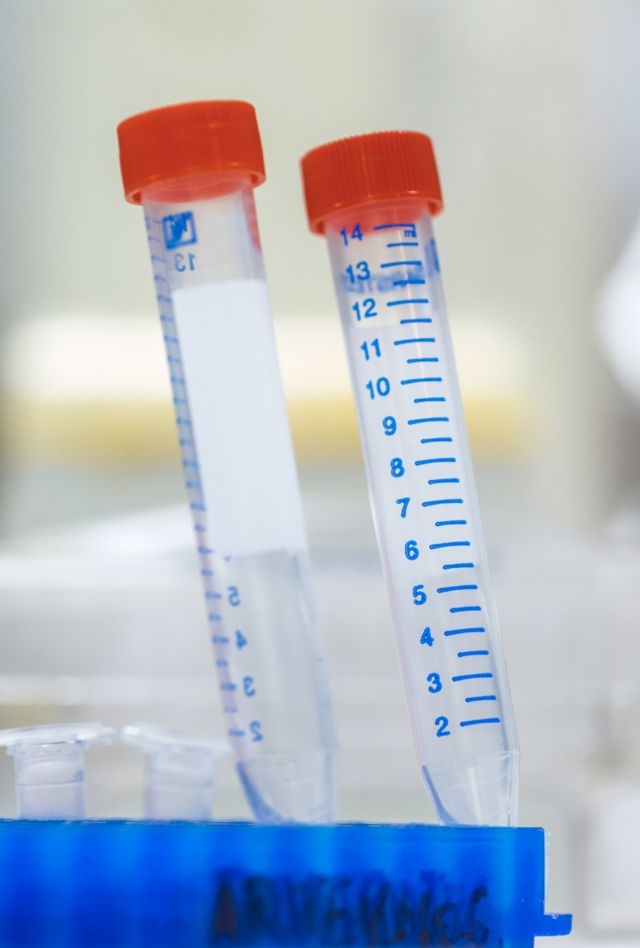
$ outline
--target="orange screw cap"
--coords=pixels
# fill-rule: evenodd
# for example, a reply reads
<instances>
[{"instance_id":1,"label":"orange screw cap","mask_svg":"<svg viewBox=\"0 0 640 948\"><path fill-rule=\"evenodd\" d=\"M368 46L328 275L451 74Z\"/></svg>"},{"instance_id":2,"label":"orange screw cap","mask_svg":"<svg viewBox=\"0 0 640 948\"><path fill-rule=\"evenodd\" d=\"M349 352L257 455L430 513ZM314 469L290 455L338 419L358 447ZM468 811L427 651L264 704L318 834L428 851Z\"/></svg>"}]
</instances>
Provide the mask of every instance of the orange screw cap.
<instances>
[{"instance_id":1,"label":"orange screw cap","mask_svg":"<svg viewBox=\"0 0 640 948\"><path fill-rule=\"evenodd\" d=\"M326 218L339 211L388 200L412 198L422 199L432 215L439 213L443 206L439 177L431 139L423 133L407 131L393 131L374 133L337 140L314 149L303 156L301 164L309 226L314 233L324 233Z\"/></svg>"},{"instance_id":2,"label":"orange screw cap","mask_svg":"<svg viewBox=\"0 0 640 948\"><path fill-rule=\"evenodd\" d=\"M117 129L122 177L126 199L132 203L141 204L143 190L153 185L178 182L182 179L193 179L214 173L248 176L254 186L261 184L266 178L260 136L254 107L247 102L229 100L194 102L164 107L135 115L121 122Z\"/></svg>"}]
</instances>

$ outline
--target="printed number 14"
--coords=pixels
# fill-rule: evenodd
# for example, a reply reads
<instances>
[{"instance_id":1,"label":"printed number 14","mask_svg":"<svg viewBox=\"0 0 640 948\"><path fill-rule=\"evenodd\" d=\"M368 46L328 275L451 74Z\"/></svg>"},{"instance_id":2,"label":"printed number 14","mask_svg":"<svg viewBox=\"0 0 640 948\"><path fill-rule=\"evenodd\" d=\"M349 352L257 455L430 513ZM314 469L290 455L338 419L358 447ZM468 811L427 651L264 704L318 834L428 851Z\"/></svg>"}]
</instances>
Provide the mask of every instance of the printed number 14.
<instances>
[{"instance_id":1,"label":"printed number 14","mask_svg":"<svg viewBox=\"0 0 640 948\"><path fill-rule=\"evenodd\" d=\"M356 224L352 231L350 236L346 228L341 229L340 234L343 240L344 246L348 246L349 239L353 240L356 239L360 241L364 238L359 224Z\"/></svg>"}]
</instances>

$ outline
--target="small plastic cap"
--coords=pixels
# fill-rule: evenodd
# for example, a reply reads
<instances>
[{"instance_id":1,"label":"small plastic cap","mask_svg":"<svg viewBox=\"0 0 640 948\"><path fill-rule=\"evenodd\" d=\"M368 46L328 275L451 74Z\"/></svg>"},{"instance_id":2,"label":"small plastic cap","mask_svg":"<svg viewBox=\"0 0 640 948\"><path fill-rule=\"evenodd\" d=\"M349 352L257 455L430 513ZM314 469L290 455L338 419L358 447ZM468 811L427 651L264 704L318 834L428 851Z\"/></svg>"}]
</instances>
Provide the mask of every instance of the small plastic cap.
<instances>
[{"instance_id":1,"label":"small plastic cap","mask_svg":"<svg viewBox=\"0 0 640 948\"><path fill-rule=\"evenodd\" d=\"M432 216L442 211L443 203L438 172L431 139L423 133L407 131L392 131L375 133L338 140L316 148L302 157L301 164L307 212L310 228L314 233L324 234L326 218L337 212L365 205L391 200L416 199L423 200Z\"/></svg>"},{"instance_id":2,"label":"small plastic cap","mask_svg":"<svg viewBox=\"0 0 640 948\"><path fill-rule=\"evenodd\" d=\"M117 129L122 177L126 199L132 203L141 204L144 190L154 185L178 182L184 179L197 180L211 174L248 176L254 186L261 184L266 178L260 136L254 107L246 102L229 100L196 102L164 107L135 115L121 122Z\"/></svg>"}]
</instances>

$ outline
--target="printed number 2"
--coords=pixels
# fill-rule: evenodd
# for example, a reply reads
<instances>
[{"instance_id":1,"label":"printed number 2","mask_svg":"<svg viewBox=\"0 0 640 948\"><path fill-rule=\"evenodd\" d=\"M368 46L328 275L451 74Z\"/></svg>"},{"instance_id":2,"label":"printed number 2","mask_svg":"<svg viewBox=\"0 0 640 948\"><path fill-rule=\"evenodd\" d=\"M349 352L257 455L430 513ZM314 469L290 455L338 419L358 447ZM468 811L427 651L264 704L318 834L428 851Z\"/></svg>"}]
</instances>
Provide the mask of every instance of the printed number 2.
<instances>
[{"instance_id":1,"label":"printed number 2","mask_svg":"<svg viewBox=\"0 0 640 948\"><path fill-rule=\"evenodd\" d=\"M448 729L449 725L448 718L444 716L440 716L435 719L434 724L437 728L436 735L437 737L449 736L452 732Z\"/></svg>"}]
</instances>

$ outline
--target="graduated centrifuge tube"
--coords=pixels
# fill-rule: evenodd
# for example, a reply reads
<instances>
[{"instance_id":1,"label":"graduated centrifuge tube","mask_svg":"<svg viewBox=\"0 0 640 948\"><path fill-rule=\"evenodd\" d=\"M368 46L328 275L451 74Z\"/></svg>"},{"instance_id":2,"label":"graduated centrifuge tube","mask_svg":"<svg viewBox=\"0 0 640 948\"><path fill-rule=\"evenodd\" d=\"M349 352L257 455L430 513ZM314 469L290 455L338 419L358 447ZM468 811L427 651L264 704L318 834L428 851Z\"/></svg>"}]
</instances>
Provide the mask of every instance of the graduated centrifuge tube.
<instances>
[{"instance_id":1,"label":"graduated centrifuge tube","mask_svg":"<svg viewBox=\"0 0 640 948\"><path fill-rule=\"evenodd\" d=\"M266 178L254 108L245 102L194 102L156 110L129 118L118 129L123 180L127 200L144 206L155 286L171 378L182 457L195 531L223 706L241 780L258 820L330 821L333 809L334 738L327 681L311 586L308 550L296 471L278 366L252 189Z\"/></svg>"},{"instance_id":2,"label":"graduated centrifuge tube","mask_svg":"<svg viewBox=\"0 0 640 948\"><path fill-rule=\"evenodd\" d=\"M229 752L229 747L222 742L183 734L148 724L141 723L124 727L122 734L123 741L139 748L145 753L146 761L144 804L144 817L153 820L187 820L194 821L211 820L214 789L214 770L218 759Z\"/></svg>"},{"instance_id":3,"label":"graduated centrifuge tube","mask_svg":"<svg viewBox=\"0 0 640 948\"><path fill-rule=\"evenodd\" d=\"M24 819L44 819L77 820L85 817L84 774L84 750L88 745L110 742L114 730L96 723L67 723L18 728L0 731L0 744L13 756L18 817Z\"/></svg>"},{"instance_id":4,"label":"graduated centrifuge tube","mask_svg":"<svg viewBox=\"0 0 640 948\"><path fill-rule=\"evenodd\" d=\"M518 774L517 737L480 521L472 468L449 331L431 219L443 207L431 139L417 132L388 132L345 139L314 149L303 158L302 167L310 229L327 237L349 360L376 528L391 604L415 742L424 778L441 819L447 823L505 825L516 821Z\"/></svg>"}]
</instances>

